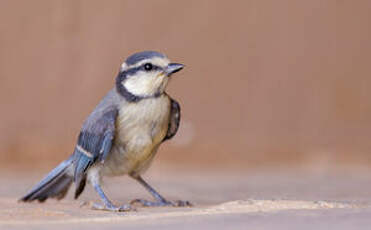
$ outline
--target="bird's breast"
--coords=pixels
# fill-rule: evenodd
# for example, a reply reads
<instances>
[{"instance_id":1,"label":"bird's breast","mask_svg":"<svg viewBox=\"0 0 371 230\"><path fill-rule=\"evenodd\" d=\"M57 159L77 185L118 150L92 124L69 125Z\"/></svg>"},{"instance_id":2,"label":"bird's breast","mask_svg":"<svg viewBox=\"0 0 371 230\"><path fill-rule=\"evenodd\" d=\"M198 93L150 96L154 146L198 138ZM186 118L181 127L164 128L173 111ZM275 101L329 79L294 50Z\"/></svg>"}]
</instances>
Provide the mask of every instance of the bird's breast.
<instances>
[{"instance_id":1,"label":"bird's breast","mask_svg":"<svg viewBox=\"0 0 371 230\"><path fill-rule=\"evenodd\" d=\"M168 127L170 108L170 101L167 96L161 96L161 97L142 100L136 103L126 103L121 106L116 123L116 132L110 158L114 161L112 162L106 162L111 165L111 174L125 174L145 170L166 134Z\"/></svg>"}]
</instances>

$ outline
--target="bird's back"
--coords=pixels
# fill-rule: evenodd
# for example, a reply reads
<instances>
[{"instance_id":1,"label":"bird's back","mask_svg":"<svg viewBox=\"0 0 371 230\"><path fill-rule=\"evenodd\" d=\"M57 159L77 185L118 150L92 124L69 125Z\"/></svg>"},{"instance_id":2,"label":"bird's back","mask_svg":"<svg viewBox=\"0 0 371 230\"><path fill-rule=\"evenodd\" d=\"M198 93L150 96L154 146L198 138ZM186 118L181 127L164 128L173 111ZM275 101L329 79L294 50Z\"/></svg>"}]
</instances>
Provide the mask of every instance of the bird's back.
<instances>
[{"instance_id":1,"label":"bird's back","mask_svg":"<svg viewBox=\"0 0 371 230\"><path fill-rule=\"evenodd\" d=\"M110 90L100 102L94 109L84 122L81 130L83 131L88 130L94 129L97 124L97 120L101 119L105 113L109 112L107 111L117 110L119 105L123 100L117 92L115 88L111 90Z\"/></svg>"}]
</instances>

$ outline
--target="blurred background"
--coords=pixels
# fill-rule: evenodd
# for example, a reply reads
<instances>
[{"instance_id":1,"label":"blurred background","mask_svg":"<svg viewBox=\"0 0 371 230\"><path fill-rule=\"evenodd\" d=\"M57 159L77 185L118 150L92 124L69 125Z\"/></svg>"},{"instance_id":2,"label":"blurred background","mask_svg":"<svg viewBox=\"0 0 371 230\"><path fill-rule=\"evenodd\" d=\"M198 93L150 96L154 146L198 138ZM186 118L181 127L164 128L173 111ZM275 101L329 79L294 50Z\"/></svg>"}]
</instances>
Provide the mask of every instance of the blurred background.
<instances>
[{"instance_id":1,"label":"blurred background","mask_svg":"<svg viewBox=\"0 0 371 230\"><path fill-rule=\"evenodd\" d=\"M169 1L161 0L153 1L33 0L0 0L0 162L0 168L51 168L72 152L82 123L100 100L112 87L120 65L131 53L146 50L155 50L165 53L172 61L186 64L186 68L174 77L167 91L180 102L182 109L182 122L177 137L162 146L155 161L156 166L232 169L311 167L317 168L346 167L371 167L371 70L370 66L371 50L371 1L273 1L200 1Z\"/></svg>"}]
</instances>

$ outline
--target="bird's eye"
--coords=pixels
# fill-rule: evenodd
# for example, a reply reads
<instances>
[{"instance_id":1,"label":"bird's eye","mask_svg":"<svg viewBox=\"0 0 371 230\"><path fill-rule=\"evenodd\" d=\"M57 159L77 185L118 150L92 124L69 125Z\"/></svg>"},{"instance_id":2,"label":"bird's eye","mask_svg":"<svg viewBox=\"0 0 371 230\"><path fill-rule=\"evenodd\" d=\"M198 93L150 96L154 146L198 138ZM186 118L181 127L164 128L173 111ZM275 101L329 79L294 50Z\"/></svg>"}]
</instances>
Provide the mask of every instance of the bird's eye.
<instances>
[{"instance_id":1,"label":"bird's eye","mask_svg":"<svg viewBox=\"0 0 371 230\"><path fill-rule=\"evenodd\" d=\"M149 71L153 69L153 65L151 63L147 63L144 65L144 69L147 71Z\"/></svg>"}]
</instances>

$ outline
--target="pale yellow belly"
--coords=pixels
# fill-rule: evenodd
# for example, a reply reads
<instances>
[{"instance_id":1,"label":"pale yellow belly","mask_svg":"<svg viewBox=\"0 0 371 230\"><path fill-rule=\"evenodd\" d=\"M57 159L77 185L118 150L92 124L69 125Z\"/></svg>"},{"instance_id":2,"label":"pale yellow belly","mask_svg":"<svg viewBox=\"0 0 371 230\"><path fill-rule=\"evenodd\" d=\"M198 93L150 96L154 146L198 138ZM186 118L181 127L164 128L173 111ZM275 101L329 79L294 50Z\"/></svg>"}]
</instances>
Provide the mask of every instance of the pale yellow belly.
<instances>
[{"instance_id":1,"label":"pale yellow belly","mask_svg":"<svg viewBox=\"0 0 371 230\"><path fill-rule=\"evenodd\" d=\"M116 132L113 147L103 167L103 173L107 175L139 174L145 171L149 166L159 146L166 134L169 120L170 105L167 98L163 100L149 101L138 106L134 106L132 107L126 106L124 111L120 111L116 126Z\"/></svg>"},{"instance_id":2,"label":"pale yellow belly","mask_svg":"<svg viewBox=\"0 0 371 230\"><path fill-rule=\"evenodd\" d=\"M117 144L113 147L111 152L105 163L103 173L107 175L119 175L135 173L139 174L145 171L149 166L155 154L160 143L149 140L149 138L144 136L139 137L139 134L137 137L127 144L134 146L135 147L128 147L126 144L126 148L121 144Z\"/></svg>"}]
</instances>

